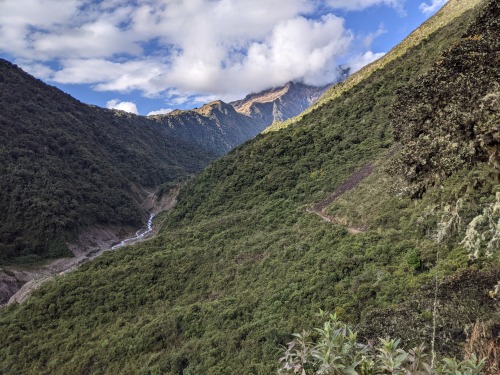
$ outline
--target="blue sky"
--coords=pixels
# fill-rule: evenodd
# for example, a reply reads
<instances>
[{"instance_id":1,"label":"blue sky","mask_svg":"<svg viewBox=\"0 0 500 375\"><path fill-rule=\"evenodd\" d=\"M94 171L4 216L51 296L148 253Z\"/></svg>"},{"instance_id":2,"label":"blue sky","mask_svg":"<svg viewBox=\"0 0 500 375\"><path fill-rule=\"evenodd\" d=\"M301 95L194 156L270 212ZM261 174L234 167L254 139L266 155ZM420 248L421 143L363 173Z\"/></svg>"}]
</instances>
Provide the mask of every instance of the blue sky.
<instances>
[{"instance_id":1,"label":"blue sky","mask_svg":"<svg viewBox=\"0 0 500 375\"><path fill-rule=\"evenodd\" d=\"M447 0L0 0L0 56L17 64L38 78L58 87L83 102L111 108L117 108L144 115L196 107L215 99L228 101L243 98L246 94L282 85L291 80L299 80L309 84L322 85L335 80L337 65L346 64L356 70L387 52L441 7Z\"/></svg>"}]
</instances>

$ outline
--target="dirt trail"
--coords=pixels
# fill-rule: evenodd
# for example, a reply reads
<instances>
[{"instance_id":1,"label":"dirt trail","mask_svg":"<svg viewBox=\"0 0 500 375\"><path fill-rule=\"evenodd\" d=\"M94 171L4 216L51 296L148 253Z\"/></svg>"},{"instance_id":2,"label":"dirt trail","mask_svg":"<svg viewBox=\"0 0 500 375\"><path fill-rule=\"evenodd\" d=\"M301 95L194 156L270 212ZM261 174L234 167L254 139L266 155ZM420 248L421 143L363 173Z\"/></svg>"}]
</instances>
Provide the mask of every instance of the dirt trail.
<instances>
[{"instance_id":1,"label":"dirt trail","mask_svg":"<svg viewBox=\"0 0 500 375\"><path fill-rule=\"evenodd\" d=\"M332 194L323 200L311 206L307 211L315 214L322 218L325 221L331 222L338 225L344 225L336 218L326 214L326 208L338 198L348 191L358 186L361 181L362 181L372 173L374 169L371 164L367 164L350 175L348 179L336 188ZM351 234L358 234L364 232L369 228L365 227L355 227L347 226L346 229Z\"/></svg>"},{"instance_id":2,"label":"dirt trail","mask_svg":"<svg viewBox=\"0 0 500 375\"><path fill-rule=\"evenodd\" d=\"M92 260L105 252L120 248L116 245L125 244L130 245L150 238L158 232L153 228L145 235L138 237L136 232L129 228L125 229L118 227L91 227L86 231L80 234L78 240L69 246L74 256L70 258L57 259L37 268L12 268L8 270L0 270L0 285L4 279L9 282L10 289L4 290L3 301L0 299L0 306L16 302L21 303L26 300L32 292L46 282L57 276L68 273L76 269L81 265ZM179 188L173 188L170 193L159 200L154 197L152 193L145 199L143 206L150 211L152 216L164 211L172 209L176 204ZM13 280L17 281L17 287L13 287ZM10 297L7 301L5 294L9 292Z\"/></svg>"}]
</instances>

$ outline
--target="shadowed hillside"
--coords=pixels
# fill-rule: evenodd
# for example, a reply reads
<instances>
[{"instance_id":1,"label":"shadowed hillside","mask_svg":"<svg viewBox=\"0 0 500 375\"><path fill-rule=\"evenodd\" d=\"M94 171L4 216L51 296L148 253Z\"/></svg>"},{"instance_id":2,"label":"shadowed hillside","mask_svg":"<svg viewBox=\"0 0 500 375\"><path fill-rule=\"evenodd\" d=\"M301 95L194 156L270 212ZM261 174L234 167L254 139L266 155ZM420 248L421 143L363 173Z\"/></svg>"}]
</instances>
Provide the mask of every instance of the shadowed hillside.
<instances>
[{"instance_id":1,"label":"shadowed hillside","mask_svg":"<svg viewBox=\"0 0 500 375\"><path fill-rule=\"evenodd\" d=\"M165 115L161 115L149 116L148 118L157 123L166 133L202 148L219 156L223 155L236 146L253 137L269 125L257 122L247 116L237 113L232 106L221 101L215 101L193 110L177 110Z\"/></svg>"},{"instance_id":2,"label":"shadowed hillside","mask_svg":"<svg viewBox=\"0 0 500 375\"><path fill-rule=\"evenodd\" d=\"M142 190L197 172L214 156L165 134L160 127L142 117L86 105L30 76L14 65L4 60L0 60L0 210L0 263L7 260L31 261L44 257L55 257L67 254L66 244L80 229L97 224L113 224L141 226L143 213L138 205L146 193Z\"/></svg>"},{"instance_id":3,"label":"shadowed hillside","mask_svg":"<svg viewBox=\"0 0 500 375\"><path fill-rule=\"evenodd\" d=\"M290 82L284 86L267 90L259 93L248 94L244 99L227 104L219 100L207 104L193 110L177 110L165 115L149 116L149 118L164 126L165 132L189 143L197 145L217 155L222 156L235 147L254 137L276 121L281 121L297 115L314 103L327 89L330 85L323 87L314 87L299 83ZM340 71L342 79L348 74L348 69L344 69Z\"/></svg>"},{"instance_id":4,"label":"shadowed hillside","mask_svg":"<svg viewBox=\"0 0 500 375\"><path fill-rule=\"evenodd\" d=\"M499 353L499 272L500 173L496 161L498 132L497 121L499 6L497 1L477 1L474 8L469 2L451 0L442 12L425 25L416 32L420 37L392 59L337 96L323 99L323 104L280 130L259 135L210 165L181 189L177 208L160 218L165 221L156 239L103 256L75 271L44 286L25 303L0 309L0 336L5 339L0 351L0 371L17 373L234 374L276 374L281 348L291 340L291 334L319 325L316 316L320 309L335 312L339 318L356 326L362 342L392 335L401 338L403 345L434 345L439 360L443 355L463 356L465 344L470 348L492 348L492 353ZM435 131L448 140L441 163L436 162L425 141L435 139ZM452 108L458 128L440 125ZM461 143L474 145L474 156L463 157ZM484 329L479 341L471 342L475 322ZM400 156L412 148L423 157L417 161ZM313 213L319 210L333 220L327 221ZM355 235L348 232L351 226L364 229ZM435 175L421 166L436 165ZM490 369L495 369L497 357L490 357ZM461 4L468 9L451 15ZM480 72L488 79L473 79ZM447 158L460 161L450 165ZM465 116L473 108L473 118ZM454 68L464 66L458 75Z\"/></svg>"}]
</instances>

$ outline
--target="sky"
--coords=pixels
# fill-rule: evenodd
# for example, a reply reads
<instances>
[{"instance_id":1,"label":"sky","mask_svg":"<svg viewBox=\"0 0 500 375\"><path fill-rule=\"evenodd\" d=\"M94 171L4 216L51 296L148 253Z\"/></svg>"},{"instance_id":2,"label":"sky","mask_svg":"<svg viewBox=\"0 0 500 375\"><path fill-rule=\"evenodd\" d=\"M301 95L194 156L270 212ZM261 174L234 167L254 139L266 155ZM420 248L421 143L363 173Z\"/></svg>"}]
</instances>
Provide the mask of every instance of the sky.
<instances>
[{"instance_id":1,"label":"sky","mask_svg":"<svg viewBox=\"0 0 500 375\"><path fill-rule=\"evenodd\" d=\"M34 76L61 89L83 102L144 115L167 113L174 109L190 109L216 99L228 101L244 98L247 94L283 85L290 81L301 81L307 84L322 85L335 81L339 65L349 65L352 72L382 56L438 10L448 0L0 0L0 57L15 63Z\"/></svg>"}]
</instances>

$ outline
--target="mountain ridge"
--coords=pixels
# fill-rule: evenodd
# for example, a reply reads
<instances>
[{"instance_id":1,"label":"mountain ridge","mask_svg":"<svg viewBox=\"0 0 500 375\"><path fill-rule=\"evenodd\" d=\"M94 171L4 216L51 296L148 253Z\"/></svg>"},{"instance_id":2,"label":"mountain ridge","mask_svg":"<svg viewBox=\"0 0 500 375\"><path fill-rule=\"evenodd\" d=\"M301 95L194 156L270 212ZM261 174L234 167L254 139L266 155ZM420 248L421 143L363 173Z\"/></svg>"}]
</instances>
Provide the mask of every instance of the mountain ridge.
<instances>
[{"instance_id":1,"label":"mountain ridge","mask_svg":"<svg viewBox=\"0 0 500 375\"><path fill-rule=\"evenodd\" d=\"M479 0L461 0L459 1L447 1L439 11L432 17L427 20L400 43L379 59L365 66L358 71L352 74L339 84L330 88L320 100L299 115L284 122L277 122L270 127L265 131L274 131L288 126L300 120L306 115L320 107L325 103L340 96L357 85L360 82L395 59L401 56L411 48L423 42L428 35L445 26L456 18L460 17L464 13L472 9L478 4Z\"/></svg>"},{"instance_id":2,"label":"mountain ridge","mask_svg":"<svg viewBox=\"0 0 500 375\"><path fill-rule=\"evenodd\" d=\"M321 97L331 86L343 80L348 74L349 69L343 69L337 82L318 87L306 85L300 82L295 82L291 81L281 87L273 88L257 93L248 94L244 99L228 103L239 112L248 116L261 118L263 122L272 124L277 121L283 121L289 118L293 117L302 112ZM269 105L273 109L268 109Z\"/></svg>"},{"instance_id":3,"label":"mountain ridge","mask_svg":"<svg viewBox=\"0 0 500 375\"><path fill-rule=\"evenodd\" d=\"M167 114L147 116L152 120L164 126L167 132L185 141L204 147L211 152L221 156L235 147L252 138L264 130L274 122L286 119L295 116L304 110L321 96L331 84L321 87L310 86L300 83L290 82L283 86L248 95L243 99L228 103L218 100L205 104L201 107L190 110L175 110ZM344 76L348 74L348 69L342 70Z\"/></svg>"},{"instance_id":4,"label":"mountain ridge","mask_svg":"<svg viewBox=\"0 0 500 375\"><path fill-rule=\"evenodd\" d=\"M0 223L0 259L5 259L6 254L23 254L28 257L34 254L47 254L55 250L54 255L67 254L65 242L83 226L99 223L141 225L143 213L138 204L144 196L142 187L153 187L196 172L212 159L213 155L164 134L161 128L144 118L121 111L105 109L84 104L58 89L48 85L24 72L17 66L5 60L0 60L0 110L2 114L0 121L0 137L2 146L0 150L0 183L2 191L1 207L3 214Z\"/></svg>"},{"instance_id":5,"label":"mountain ridge","mask_svg":"<svg viewBox=\"0 0 500 375\"><path fill-rule=\"evenodd\" d=\"M153 116L145 117L119 110L84 104L58 89L47 85L6 60L0 60L1 109L3 114L0 126L3 147L0 151L0 185L4 191L0 204L5 213L0 221L0 264L35 263L48 258L57 258L95 249L117 240L141 225L147 218L143 202L158 185L183 179L201 169L218 155L225 153L265 129L265 122L239 114L232 105L219 101L214 101L194 110L176 111L166 117L176 119L173 123ZM0 304L8 300L11 294L34 275L46 272L41 269L28 272L0 273ZM84 250L78 243L89 248Z\"/></svg>"},{"instance_id":6,"label":"mountain ridge","mask_svg":"<svg viewBox=\"0 0 500 375\"><path fill-rule=\"evenodd\" d=\"M490 254L487 247L495 240L491 225L500 223L499 167L480 155L450 168L416 197L405 193L400 184L412 184L411 174L392 173L389 167L402 149L411 149L414 140L436 139L431 132L440 130L454 156L462 156L454 141L473 136L461 122L456 123L463 133L437 128L432 121L449 112L468 125L466 113L471 105L480 112L479 129L486 127L486 141L496 139L498 110L489 99L498 91L498 78L486 83L473 77L484 68L485 77L496 77L500 5L494 1L478 1L476 6L426 36L425 40L374 72L340 96L330 100L286 128L262 134L209 165L181 189L176 208L166 216L158 237L122 252L109 253L36 292L27 303L0 310L0 333L5 343L0 349L0 370L22 373L59 373L272 374L278 370L278 350L289 342L292 334L314 326L317 312L325 309L360 328L358 340L376 340L389 334L401 338L401 345L431 345L438 361L442 355L463 356L465 347L499 350L498 331L500 324L498 300L500 254L497 249ZM464 70L463 75L438 74L437 85L429 85L441 70L471 61L473 69ZM306 211L318 201L328 216L343 219L336 223L328 222ZM367 231L352 236L346 228L350 225L366 225ZM472 322L478 322L485 330L472 342ZM498 375L498 358L487 358L491 375ZM420 107L433 109L434 92L439 94L438 111L420 112ZM360 181L354 176L365 165L373 166ZM433 161L432 154L421 153L423 164ZM423 136L406 137L405 129ZM462 109L458 104L470 97L471 101ZM487 152L497 152L486 143Z\"/></svg>"}]
</instances>

